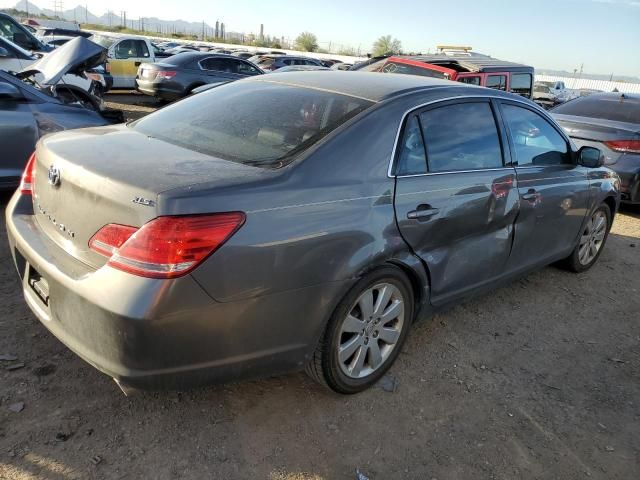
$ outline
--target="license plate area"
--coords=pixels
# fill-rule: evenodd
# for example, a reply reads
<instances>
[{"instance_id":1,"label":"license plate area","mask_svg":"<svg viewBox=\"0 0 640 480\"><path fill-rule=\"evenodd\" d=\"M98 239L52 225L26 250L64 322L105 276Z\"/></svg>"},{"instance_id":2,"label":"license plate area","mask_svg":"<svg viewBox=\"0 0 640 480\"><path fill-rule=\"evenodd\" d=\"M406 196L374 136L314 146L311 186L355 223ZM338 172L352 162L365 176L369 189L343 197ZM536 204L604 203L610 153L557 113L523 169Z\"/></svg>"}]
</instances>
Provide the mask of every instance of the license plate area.
<instances>
[{"instance_id":1,"label":"license plate area","mask_svg":"<svg viewBox=\"0 0 640 480\"><path fill-rule=\"evenodd\" d=\"M36 295L44 304L45 306L49 306L49 286L47 281L31 266L29 266L28 283L32 290Z\"/></svg>"}]
</instances>

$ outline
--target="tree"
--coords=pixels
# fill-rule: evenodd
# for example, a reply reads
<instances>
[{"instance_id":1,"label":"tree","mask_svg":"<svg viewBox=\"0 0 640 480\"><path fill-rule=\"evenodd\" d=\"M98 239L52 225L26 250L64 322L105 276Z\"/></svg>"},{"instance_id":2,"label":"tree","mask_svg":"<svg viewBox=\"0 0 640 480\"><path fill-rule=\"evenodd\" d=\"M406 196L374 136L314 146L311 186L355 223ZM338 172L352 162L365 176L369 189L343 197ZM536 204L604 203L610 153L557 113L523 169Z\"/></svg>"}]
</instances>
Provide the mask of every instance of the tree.
<instances>
[{"instance_id":1,"label":"tree","mask_svg":"<svg viewBox=\"0 0 640 480\"><path fill-rule=\"evenodd\" d=\"M373 56L379 56L387 54L395 54L400 53L402 47L401 43L398 39L394 38L390 35L385 35L377 39L373 46Z\"/></svg>"},{"instance_id":2,"label":"tree","mask_svg":"<svg viewBox=\"0 0 640 480\"><path fill-rule=\"evenodd\" d=\"M303 32L296 38L295 45L297 49L304 51L313 52L318 48L317 37L313 34L309 32Z\"/></svg>"}]
</instances>

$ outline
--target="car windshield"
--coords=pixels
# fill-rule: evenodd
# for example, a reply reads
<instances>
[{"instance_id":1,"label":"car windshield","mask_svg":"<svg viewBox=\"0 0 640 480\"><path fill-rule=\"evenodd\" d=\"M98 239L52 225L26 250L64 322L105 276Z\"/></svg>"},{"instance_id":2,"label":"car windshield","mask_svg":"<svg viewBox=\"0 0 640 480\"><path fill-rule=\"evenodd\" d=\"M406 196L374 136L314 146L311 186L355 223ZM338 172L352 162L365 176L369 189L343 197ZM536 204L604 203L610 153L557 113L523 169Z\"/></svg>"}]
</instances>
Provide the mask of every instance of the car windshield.
<instances>
[{"instance_id":1,"label":"car windshield","mask_svg":"<svg viewBox=\"0 0 640 480\"><path fill-rule=\"evenodd\" d=\"M107 49L114 43L114 40L108 37L106 37L99 35L94 35L90 37L90 40Z\"/></svg>"},{"instance_id":2,"label":"car windshield","mask_svg":"<svg viewBox=\"0 0 640 480\"><path fill-rule=\"evenodd\" d=\"M205 154L249 165L257 165L269 168L277 168L287 164L299 153L303 151L354 116L371 106L373 102L340 94L312 89L264 82L240 81L218 87L176 103L129 125L133 129L154 138Z\"/></svg>"},{"instance_id":3,"label":"car windshield","mask_svg":"<svg viewBox=\"0 0 640 480\"><path fill-rule=\"evenodd\" d=\"M622 94L618 95L594 95L581 97L561 105L551 111L558 114L578 116L603 119L614 121L640 124L640 98L636 97L626 97Z\"/></svg>"},{"instance_id":4,"label":"car windshield","mask_svg":"<svg viewBox=\"0 0 640 480\"><path fill-rule=\"evenodd\" d=\"M24 56L34 59L38 57L35 56L30 52L24 49L18 45L10 41L3 38L4 39L0 39L0 47L5 47L5 48L10 45L10 47L18 51ZM6 42L6 45L3 45L3 42Z\"/></svg>"}]
</instances>

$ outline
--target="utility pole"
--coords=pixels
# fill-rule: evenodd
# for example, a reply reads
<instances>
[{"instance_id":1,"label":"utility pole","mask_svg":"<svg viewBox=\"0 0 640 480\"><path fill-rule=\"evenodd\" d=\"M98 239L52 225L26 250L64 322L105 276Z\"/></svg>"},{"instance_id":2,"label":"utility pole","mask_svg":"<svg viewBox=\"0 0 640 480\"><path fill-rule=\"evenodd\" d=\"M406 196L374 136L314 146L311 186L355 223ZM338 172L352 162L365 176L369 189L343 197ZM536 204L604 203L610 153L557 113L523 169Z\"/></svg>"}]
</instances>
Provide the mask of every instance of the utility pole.
<instances>
[{"instance_id":1,"label":"utility pole","mask_svg":"<svg viewBox=\"0 0 640 480\"><path fill-rule=\"evenodd\" d=\"M89 4L85 3L85 23L89 23L88 20L88 5Z\"/></svg>"},{"instance_id":2,"label":"utility pole","mask_svg":"<svg viewBox=\"0 0 640 480\"><path fill-rule=\"evenodd\" d=\"M54 17L59 18L59 13L62 13L63 8L63 4L62 0L53 0L53 5Z\"/></svg>"}]
</instances>

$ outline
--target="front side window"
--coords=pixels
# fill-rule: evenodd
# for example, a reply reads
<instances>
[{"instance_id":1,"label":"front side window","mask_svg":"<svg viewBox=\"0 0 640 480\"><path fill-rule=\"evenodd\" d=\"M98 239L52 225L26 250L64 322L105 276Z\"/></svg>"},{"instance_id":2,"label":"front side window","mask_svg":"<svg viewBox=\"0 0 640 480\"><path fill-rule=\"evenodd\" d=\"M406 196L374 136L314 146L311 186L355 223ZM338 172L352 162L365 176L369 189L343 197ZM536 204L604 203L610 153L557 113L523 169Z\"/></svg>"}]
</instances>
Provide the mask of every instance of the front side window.
<instances>
[{"instance_id":1,"label":"front side window","mask_svg":"<svg viewBox=\"0 0 640 480\"><path fill-rule=\"evenodd\" d=\"M115 50L115 55L117 59L140 58L144 58L149 57L149 52L147 47L146 42L138 40L124 40L116 45Z\"/></svg>"},{"instance_id":2,"label":"front side window","mask_svg":"<svg viewBox=\"0 0 640 480\"><path fill-rule=\"evenodd\" d=\"M511 75L510 90L511 92L522 96L527 98L531 98L532 88L532 75L528 73L515 73Z\"/></svg>"},{"instance_id":3,"label":"front side window","mask_svg":"<svg viewBox=\"0 0 640 480\"><path fill-rule=\"evenodd\" d=\"M506 91L506 75L488 75L486 81L486 87L495 89L500 90Z\"/></svg>"},{"instance_id":4,"label":"front side window","mask_svg":"<svg viewBox=\"0 0 640 480\"><path fill-rule=\"evenodd\" d=\"M516 161L518 166L544 166L571 163L566 141L560 134L548 121L538 114L528 109L512 105L504 104L502 107L505 121L509 130L514 146Z\"/></svg>"},{"instance_id":5,"label":"front side window","mask_svg":"<svg viewBox=\"0 0 640 480\"><path fill-rule=\"evenodd\" d=\"M253 66L245 62L236 62L237 69L237 73L239 74L252 76L253 75L257 75L261 73Z\"/></svg>"},{"instance_id":6,"label":"front side window","mask_svg":"<svg viewBox=\"0 0 640 480\"><path fill-rule=\"evenodd\" d=\"M129 124L129 127L146 135L181 147L215 157L250 165L275 168L288 164L299 153L305 150L351 118L373 105L373 102L349 96L307 88L281 85L257 81L228 83L176 103Z\"/></svg>"},{"instance_id":7,"label":"front side window","mask_svg":"<svg viewBox=\"0 0 640 480\"><path fill-rule=\"evenodd\" d=\"M459 82L473 85L480 86L481 82L481 77L479 76L467 76L458 78Z\"/></svg>"},{"instance_id":8,"label":"front side window","mask_svg":"<svg viewBox=\"0 0 640 480\"><path fill-rule=\"evenodd\" d=\"M488 102L474 102L448 105L423 112L420 116L427 153L428 168L430 172L437 172L463 170L472 170L490 168L499 168L503 166L501 147L497 128L491 107Z\"/></svg>"},{"instance_id":9,"label":"front side window","mask_svg":"<svg viewBox=\"0 0 640 480\"><path fill-rule=\"evenodd\" d=\"M423 174L427 172L426 152L424 146L420 124L417 116L411 116L407 122L401 144L399 146L399 151L397 175L410 175Z\"/></svg>"}]
</instances>

